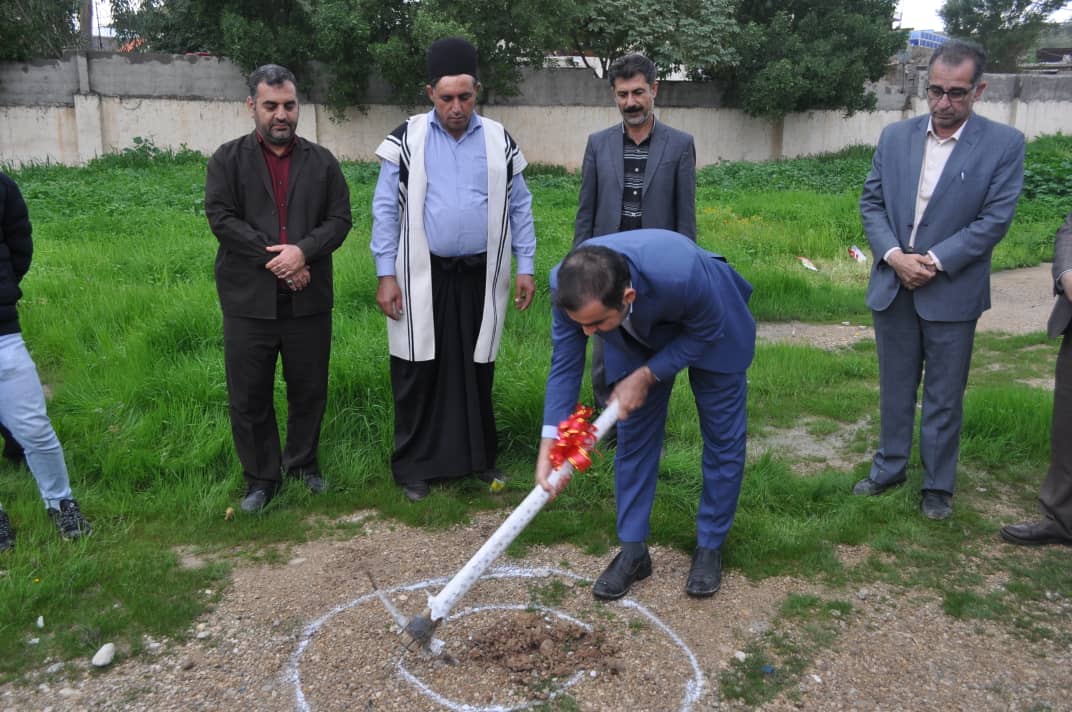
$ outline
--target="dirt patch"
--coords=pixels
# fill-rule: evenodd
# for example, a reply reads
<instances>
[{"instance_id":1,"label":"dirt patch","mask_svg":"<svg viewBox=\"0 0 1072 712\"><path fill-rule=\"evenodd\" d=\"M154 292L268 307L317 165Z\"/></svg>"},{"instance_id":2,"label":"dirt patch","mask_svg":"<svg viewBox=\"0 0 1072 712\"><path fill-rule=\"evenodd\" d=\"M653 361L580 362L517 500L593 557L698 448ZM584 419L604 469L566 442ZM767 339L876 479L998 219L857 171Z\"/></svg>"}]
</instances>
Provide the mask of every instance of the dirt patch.
<instances>
[{"instance_id":1,"label":"dirt patch","mask_svg":"<svg viewBox=\"0 0 1072 712\"><path fill-rule=\"evenodd\" d=\"M1045 330L1048 317L1053 304L1052 264L1046 262L1040 266L996 272L991 277L991 308L981 316L977 327L979 331L1024 334ZM762 322L757 325L758 338L768 341L795 343L827 349L845 348L860 340L874 338L872 326L847 322L828 324L815 324L792 321L772 323Z\"/></svg>"},{"instance_id":2,"label":"dirt patch","mask_svg":"<svg viewBox=\"0 0 1072 712\"><path fill-rule=\"evenodd\" d=\"M547 709L664 711L744 708L723 698L720 677L772 637L786 633L777 611L790 593L850 602L852 612L836 623L836 635L813 658L795 684L763 709L1063 709L1072 694L1072 651L1042 639L1023 654L1025 644L996 623L947 618L933 592L899 590L880 585L857 590L831 589L798 579L778 577L752 582L731 570L725 573L722 590L711 600L691 600L682 591L690 562L685 552L652 546L654 573L618 603L595 602L589 588L610 557L588 555L569 545L533 549L522 560L502 560L480 580L436 633L455 662L407 654L399 647L397 627L370 585L368 571L393 604L409 616L423 611L427 595L437 593L502 520L501 513L482 514L469 524L441 532L413 529L362 513L350 518L347 540L321 540L293 547L285 564L237 563L232 585L213 610L180 640L156 641L137 657L122 652L110 669L91 671L86 660L41 670L23 684L0 687L0 710L407 710L513 710L548 704ZM1042 601L1045 616L1063 631L1072 627L1068 600ZM867 558L866 547L840 547L839 556L850 566ZM1000 577L986 580L986 586L1002 586Z\"/></svg>"}]
</instances>

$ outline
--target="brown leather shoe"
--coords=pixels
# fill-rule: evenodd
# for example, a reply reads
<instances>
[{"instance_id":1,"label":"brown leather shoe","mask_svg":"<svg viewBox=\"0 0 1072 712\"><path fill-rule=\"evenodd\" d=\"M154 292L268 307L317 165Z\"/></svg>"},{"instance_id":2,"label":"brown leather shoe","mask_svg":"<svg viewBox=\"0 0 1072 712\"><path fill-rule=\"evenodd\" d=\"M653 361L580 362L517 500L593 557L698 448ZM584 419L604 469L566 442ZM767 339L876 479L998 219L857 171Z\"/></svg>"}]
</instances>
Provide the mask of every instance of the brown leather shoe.
<instances>
[{"instance_id":1,"label":"brown leather shoe","mask_svg":"<svg viewBox=\"0 0 1072 712\"><path fill-rule=\"evenodd\" d=\"M1047 517L1040 520L1005 526L1000 531L1002 538L1009 543L1026 546L1035 546L1053 544L1061 544L1067 546L1072 546L1072 537L1067 536L1061 529L1057 523Z\"/></svg>"}]
</instances>

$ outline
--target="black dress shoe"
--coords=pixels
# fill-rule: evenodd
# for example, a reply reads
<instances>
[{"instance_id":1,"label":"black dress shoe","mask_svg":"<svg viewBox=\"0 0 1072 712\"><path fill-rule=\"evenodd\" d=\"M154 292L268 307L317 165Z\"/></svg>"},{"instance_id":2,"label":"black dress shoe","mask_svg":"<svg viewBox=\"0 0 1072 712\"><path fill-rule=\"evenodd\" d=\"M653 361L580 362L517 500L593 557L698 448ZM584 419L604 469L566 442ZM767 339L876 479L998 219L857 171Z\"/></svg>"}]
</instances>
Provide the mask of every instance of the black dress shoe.
<instances>
[{"instance_id":1,"label":"black dress shoe","mask_svg":"<svg viewBox=\"0 0 1072 712\"><path fill-rule=\"evenodd\" d=\"M623 550L619 552L595 583L592 590L595 597L604 600L615 600L622 597L629 591L632 584L651 575L652 567L649 553L646 548L642 556L635 558L628 557Z\"/></svg>"},{"instance_id":2,"label":"black dress shoe","mask_svg":"<svg viewBox=\"0 0 1072 712\"><path fill-rule=\"evenodd\" d=\"M1057 523L1047 517L1041 520L1003 526L1000 533L1003 539L1009 543L1026 546L1035 546L1053 544L1061 544L1067 546L1072 546L1072 538L1065 534Z\"/></svg>"},{"instance_id":3,"label":"black dress shoe","mask_svg":"<svg viewBox=\"0 0 1072 712\"><path fill-rule=\"evenodd\" d=\"M239 505L243 512L254 513L263 509L269 502L272 498L272 494L269 490L261 488L249 490Z\"/></svg>"},{"instance_id":4,"label":"black dress shoe","mask_svg":"<svg viewBox=\"0 0 1072 712\"><path fill-rule=\"evenodd\" d=\"M872 480L868 477L859 481L854 485L853 492L854 495L869 496L879 495L889 490L904 484L907 479L903 477L888 483L879 483Z\"/></svg>"},{"instance_id":5,"label":"black dress shoe","mask_svg":"<svg viewBox=\"0 0 1072 712\"><path fill-rule=\"evenodd\" d=\"M721 575L721 558L719 549L697 547L693 557L691 566L686 585L686 593L690 596L700 598L710 597L720 589Z\"/></svg>"},{"instance_id":6,"label":"black dress shoe","mask_svg":"<svg viewBox=\"0 0 1072 712\"><path fill-rule=\"evenodd\" d=\"M302 481L312 494L320 494L324 492L328 489L328 484L320 472L313 470L303 471L305 470L296 470L287 473L288 477Z\"/></svg>"},{"instance_id":7,"label":"black dress shoe","mask_svg":"<svg viewBox=\"0 0 1072 712\"><path fill-rule=\"evenodd\" d=\"M949 518L952 513L952 495L945 492L934 490L924 490L920 506L923 515L929 519L936 520L943 520Z\"/></svg>"},{"instance_id":8,"label":"black dress shoe","mask_svg":"<svg viewBox=\"0 0 1072 712\"><path fill-rule=\"evenodd\" d=\"M430 485L425 481L419 481L415 482L402 484L402 488L405 495L410 501L414 502L422 500L430 494Z\"/></svg>"}]
</instances>

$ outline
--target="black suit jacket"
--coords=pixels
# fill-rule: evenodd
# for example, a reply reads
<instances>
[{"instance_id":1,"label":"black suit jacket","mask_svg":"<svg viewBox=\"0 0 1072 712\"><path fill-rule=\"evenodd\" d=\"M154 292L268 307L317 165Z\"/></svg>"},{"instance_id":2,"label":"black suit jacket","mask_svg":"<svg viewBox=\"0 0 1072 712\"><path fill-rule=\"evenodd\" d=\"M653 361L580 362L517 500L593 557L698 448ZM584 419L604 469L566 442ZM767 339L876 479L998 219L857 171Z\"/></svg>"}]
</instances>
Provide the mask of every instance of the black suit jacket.
<instances>
[{"instance_id":1,"label":"black suit jacket","mask_svg":"<svg viewBox=\"0 0 1072 712\"><path fill-rule=\"evenodd\" d=\"M215 152L208 165L205 193L205 211L212 230L220 243L215 264L215 276L222 310L225 315L258 318L276 318L277 279L264 265L276 255L264 249L279 242L279 224L268 169L254 131L247 135L224 144ZM332 252L342 244L350 229L352 221L348 187L337 160L327 149L299 137L291 155L287 197L287 240L301 249L310 270L311 280L305 289L293 295L294 316L305 316L331 310L333 305Z\"/></svg>"}]
</instances>

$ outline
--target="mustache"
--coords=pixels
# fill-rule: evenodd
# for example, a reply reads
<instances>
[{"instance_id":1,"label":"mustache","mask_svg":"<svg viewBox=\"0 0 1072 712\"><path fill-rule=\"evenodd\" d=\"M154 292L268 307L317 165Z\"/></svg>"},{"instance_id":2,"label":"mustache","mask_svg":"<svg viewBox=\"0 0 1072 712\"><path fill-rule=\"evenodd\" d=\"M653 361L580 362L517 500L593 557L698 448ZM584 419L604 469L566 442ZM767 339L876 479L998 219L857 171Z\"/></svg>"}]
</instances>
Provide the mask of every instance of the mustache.
<instances>
[{"instance_id":1,"label":"mustache","mask_svg":"<svg viewBox=\"0 0 1072 712\"><path fill-rule=\"evenodd\" d=\"M641 107L632 107L624 109L624 113L632 114L635 113L641 113L644 109Z\"/></svg>"}]
</instances>

